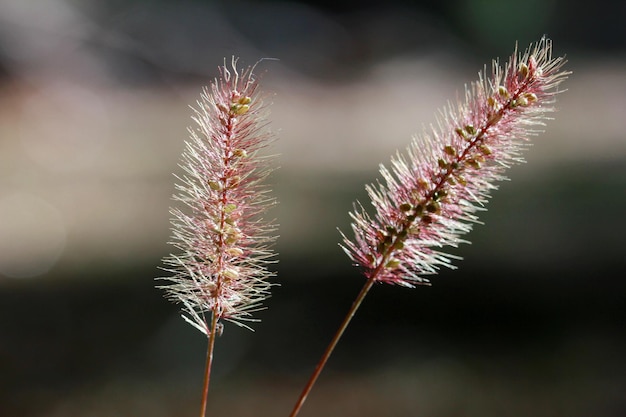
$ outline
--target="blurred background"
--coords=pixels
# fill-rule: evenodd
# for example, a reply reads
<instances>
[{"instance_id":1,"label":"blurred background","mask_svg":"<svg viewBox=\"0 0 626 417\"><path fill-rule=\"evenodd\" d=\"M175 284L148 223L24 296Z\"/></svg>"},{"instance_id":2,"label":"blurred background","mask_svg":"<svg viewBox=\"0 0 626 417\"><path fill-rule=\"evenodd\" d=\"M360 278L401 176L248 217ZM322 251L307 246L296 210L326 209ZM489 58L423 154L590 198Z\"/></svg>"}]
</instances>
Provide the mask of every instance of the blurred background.
<instances>
[{"instance_id":1,"label":"blurred background","mask_svg":"<svg viewBox=\"0 0 626 417\"><path fill-rule=\"evenodd\" d=\"M206 341L153 286L162 257L168 254L170 196L193 104L225 58L237 55L247 66L270 56L256 68L273 102L271 124L280 137L273 150L280 155L281 168L271 179L280 204L271 214L280 220L278 280L254 333L228 325L218 343L208 411L215 416L287 416L320 355L364 281L338 247L338 228L349 230L349 211L355 198L365 202L364 185L377 179L377 167L435 119L436 110L455 99L493 57L508 58L518 41L522 50L545 34L554 40L554 54L567 56L572 74L558 100L559 111L526 155L529 163L512 169L481 219L485 221L467 237L473 242L453 252L464 258L457 271L441 271L430 288L405 289L379 285L370 293L304 407L301 416L484 416L626 416L625 245L626 219L626 2L606 1L575 3L563 0L500 1L496 0L286 1L0 0L0 417L187 416L198 414Z\"/></svg>"}]
</instances>

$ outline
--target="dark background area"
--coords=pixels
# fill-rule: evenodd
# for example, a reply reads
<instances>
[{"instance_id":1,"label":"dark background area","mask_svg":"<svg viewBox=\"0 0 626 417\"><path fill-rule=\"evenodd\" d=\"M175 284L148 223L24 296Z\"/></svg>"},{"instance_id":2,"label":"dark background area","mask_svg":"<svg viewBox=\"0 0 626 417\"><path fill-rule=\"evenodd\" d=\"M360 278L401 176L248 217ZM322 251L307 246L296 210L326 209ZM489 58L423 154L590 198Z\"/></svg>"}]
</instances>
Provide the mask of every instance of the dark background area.
<instances>
[{"instance_id":1,"label":"dark background area","mask_svg":"<svg viewBox=\"0 0 626 417\"><path fill-rule=\"evenodd\" d=\"M466 236L472 243L452 251L465 259L432 278L433 286L409 289L378 285L369 294L302 411L301 416L569 416L626 416L624 239L626 203L626 6L623 2L507 1L239 1L0 1L0 417L133 416L182 416L198 414L206 341L153 286L161 260L168 252L170 197L192 104L226 57L238 55L246 65L265 57L279 58L259 65L263 89L272 94L272 128L279 132L280 169L271 177L280 204L273 213L281 225L277 285L253 333L228 324L218 343L209 406L210 415L247 416L287 415L320 355L364 281L339 248L337 228L349 230L348 212L354 200L366 201L364 185L377 179L377 166L434 120L435 111L458 94L493 57L507 58L518 41L521 50L545 34L554 40L556 55L567 55L572 73L557 104L559 110L527 154L528 163L513 168L481 218L485 222Z\"/></svg>"}]
</instances>

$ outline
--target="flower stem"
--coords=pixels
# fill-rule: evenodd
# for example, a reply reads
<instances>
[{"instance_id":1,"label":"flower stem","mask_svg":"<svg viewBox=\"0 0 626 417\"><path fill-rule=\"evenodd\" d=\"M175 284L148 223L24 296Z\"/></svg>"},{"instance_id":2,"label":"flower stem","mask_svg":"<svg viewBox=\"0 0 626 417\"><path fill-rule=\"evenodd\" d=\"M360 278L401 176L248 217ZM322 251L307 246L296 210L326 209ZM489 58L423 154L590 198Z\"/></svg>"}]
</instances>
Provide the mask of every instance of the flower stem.
<instances>
[{"instance_id":1,"label":"flower stem","mask_svg":"<svg viewBox=\"0 0 626 417\"><path fill-rule=\"evenodd\" d=\"M290 417L295 417L299 412L329 358L348 325L376 280L377 274L375 270L368 279L353 303L350 309L323 354L314 371L303 390L297 402L290 415Z\"/></svg>"},{"instance_id":2,"label":"flower stem","mask_svg":"<svg viewBox=\"0 0 626 417\"><path fill-rule=\"evenodd\" d=\"M201 410L200 417L205 417L206 413L206 409L208 397L208 392L210 380L210 376L213 358L214 348L216 335L217 331L218 319L217 314L213 314L212 317L211 326L208 338L208 343L206 360L204 376L204 382L202 398L201 405Z\"/></svg>"}]
</instances>

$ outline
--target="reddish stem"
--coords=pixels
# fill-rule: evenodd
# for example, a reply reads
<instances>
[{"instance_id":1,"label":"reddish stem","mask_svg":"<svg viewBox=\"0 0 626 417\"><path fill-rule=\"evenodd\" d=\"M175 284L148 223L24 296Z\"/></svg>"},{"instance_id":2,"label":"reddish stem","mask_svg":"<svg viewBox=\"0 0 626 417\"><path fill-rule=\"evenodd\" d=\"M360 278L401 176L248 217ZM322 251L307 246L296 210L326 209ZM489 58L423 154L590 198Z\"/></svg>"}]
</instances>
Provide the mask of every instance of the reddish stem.
<instances>
[{"instance_id":1,"label":"reddish stem","mask_svg":"<svg viewBox=\"0 0 626 417\"><path fill-rule=\"evenodd\" d=\"M312 375L308 381L290 415L290 417L295 417L299 412L316 381L337 344L351 320L360 306L363 300L376 280L376 277L380 268L380 267L373 271L355 300L343 321L324 352Z\"/></svg>"},{"instance_id":2,"label":"reddish stem","mask_svg":"<svg viewBox=\"0 0 626 417\"><path fill-rule=\"evenodd\" d=\"M218 323L217 314L213 314L212 318L210 331L208 337L208 343L206 361L204 375L204 381L200 417L205 417L206 413L206 409L208 398L208 392L210 380L210 376L213 358L214 347L215 343L217 325Z\"/></svg>"},{"instance_id":3,"label":"reddish stem","mask_svg":"<svg viewBox=\"0 0 626 417\"><path fill-rule=\"evenodd\" d=\"M204 381L200 417L205 417L208 398L208 393L215 341L217 333L218 317L217 299L221 289L222 281L218 277L217 287L215 291L216 304L212 313L212 317L210 329L208 336L208 343L206 361L204 375ZM230 147L230 141L233 136L233 125L234 119L233 115L229 113L228 118L226 140L228 147ZM221 199L222 207L225 207L228 201L226 187L224 186ZM220 229L224 228L226 221L226 214L222 208L220 215ZM226 155L225 160L226 169L224 174L224 178L228 178L229 157ZM221 249L225 246L224 238L220 234L218 244ZM222 270L223 257L221 255L218 259L219 266L217 270Z\"/></svg>"}]
</instances>

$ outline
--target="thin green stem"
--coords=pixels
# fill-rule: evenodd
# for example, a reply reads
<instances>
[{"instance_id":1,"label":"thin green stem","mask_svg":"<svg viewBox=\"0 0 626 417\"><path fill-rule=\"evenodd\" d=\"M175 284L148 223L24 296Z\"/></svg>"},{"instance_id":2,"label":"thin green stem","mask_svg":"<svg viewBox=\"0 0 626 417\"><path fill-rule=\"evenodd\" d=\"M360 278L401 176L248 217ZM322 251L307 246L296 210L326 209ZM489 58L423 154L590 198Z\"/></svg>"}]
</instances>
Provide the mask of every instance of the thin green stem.
<instances>
[{"instance_id":1,"label":"thin green stem","mask_svg":"<svg viewBox=\"0 0 626 417\"><path fill-rule=\"evenodd\" d=\"M299 412L311 390L338 342L367 294L375 282L378 268L369 278L353 303L342 323L324 352L314 371L303 390L297 402L290 415L290 417L295 417Z\"/></svg>"},{"instance_id":2,"label":"thin green stem","mask_svg":"<svg viewBox=\"0 0 626 417\"><path fill-rule=\"evenodd\" d=\"M204 375L204 382L201 406L201 410L200 417L205 417L206 413L206 409L208 397L208 392L210 380L211 369L212 365L215 341L217 330L218 321L217 314L213 313L212 318L210 331L208 337L208 343L206 361Z\"/></svg>"}]
</instances>

